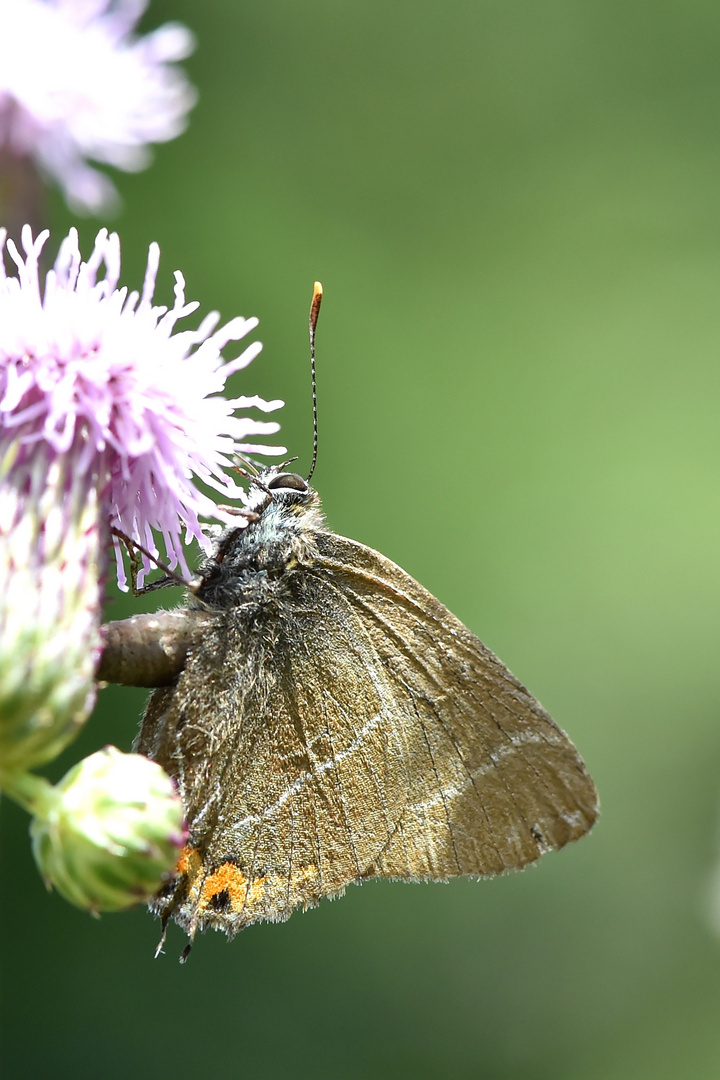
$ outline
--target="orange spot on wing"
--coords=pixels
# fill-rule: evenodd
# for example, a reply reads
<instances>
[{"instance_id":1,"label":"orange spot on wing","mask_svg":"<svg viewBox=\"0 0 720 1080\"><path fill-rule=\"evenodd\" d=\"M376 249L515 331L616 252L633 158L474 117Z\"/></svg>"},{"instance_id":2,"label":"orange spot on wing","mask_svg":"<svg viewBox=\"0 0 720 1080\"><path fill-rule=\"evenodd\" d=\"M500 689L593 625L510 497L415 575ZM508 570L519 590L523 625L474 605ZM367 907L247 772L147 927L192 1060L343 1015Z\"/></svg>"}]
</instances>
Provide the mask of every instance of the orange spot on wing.
<instances>
[{"instance_id":1,"label":"orange spot on wing","mask_svg":"<svg viewBox=\"0 0 720 1080\"><path fill-rule=\"evenodd\" d=\"M236 911L244 906L247 898L252 902L261 896L264 878L258 878L250 881L234 863L226 862L206 878L200 896L200 906L203 907L210 904L213 898L224 892L229 898L231 910Z\"/></svg>"},{"instance_id":2,"label":"orange spot on wing","mask_svg":"<svg viewBox=\"0 0 720 1080\"><path fill-rule=\"evenodd\" d=\"M199 849L187 845L182 851L176 865L176 875L184 879L183 890L186 902L195 906L198 912L206 912L214 907L216 918L221 919L223 913L238 913L248 909L255 909L257 917L271 917L272 913L283 909L289 889L304 892L306 887L317 878L317 867L299 867L293 871L290 880L275 871L250 879L233 862L227 861L206 876L207 866Z\"/></svg>"},{"instance_id":3,"label":"orange spot on wing","mask_svg":"<svg viewBox=\"0 0 720 1080\"><path fill-rule=\"evenodd\" d=\"M185 876L192 881L202 871L202 859L198 849L188 845L183 848L176 864L175 870L178 875Z\"/></svg>"}]
</instances>

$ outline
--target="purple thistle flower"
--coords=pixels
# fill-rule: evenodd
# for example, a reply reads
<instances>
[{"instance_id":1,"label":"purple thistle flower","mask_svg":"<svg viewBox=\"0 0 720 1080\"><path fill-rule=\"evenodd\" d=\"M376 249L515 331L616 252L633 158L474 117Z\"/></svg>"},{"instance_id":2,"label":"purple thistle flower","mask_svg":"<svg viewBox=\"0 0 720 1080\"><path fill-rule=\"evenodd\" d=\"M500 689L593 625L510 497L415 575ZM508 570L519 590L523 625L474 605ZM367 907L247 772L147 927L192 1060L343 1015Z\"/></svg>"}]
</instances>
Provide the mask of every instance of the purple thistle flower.
<instances>
[{"instance_id":1,"label":"purple thistle flower","mask_svg":"<svg viewBox=\"0 0 720 1080\"><path fill-rule=\"evenodd\" d=\"M131 33L146 8L148 0L0 0L0 148L17 158L31 157L37 165L59 183L72 210L96 213L116 201L116 191L110 179L87 164L87 157L131 172L144 168L151 158L146 144L171 140L185 128L186 115L197 99L194 89L171 62L185 58L195 45L187 28L170 23L141 38Z\"/></svg>"},{"instance_id":2,"label":"purple thistle flower","mask_svg":"<svg viewBox=\"0 0 720 1080\"><path fill-rule=\"evenodd\" d=\"M227 472L237 452L284 453L284 448L258 446L254 438L278 431L278 425L237 415L237 410L253 406L267 412L282 406L256 397L223 398L226 377L249 364L262 347L252 343L236 360L224 361L220 349L256 328L257 319L235 318L220 328L217 313L207 315L196 330L176 330L177 323L199 307L185 301L183 276L177 273L173 308L152 305L160 249L152 244L142 293L119 288L120 250L118 235L100 231L90 258L82 263L75 229L65 238L41 293L38 263L48 232L34 240L28 227L23 230L24 257L10 240L6 247L17 273L6 277L1 254L5 235L0 230L0 711L6 731L5 768L15 760L13 746L20 746L17 768L53 757L84 720L92 702L94 666L97 658L101 584L106 572L110 526L114 526L155 552L153 529L164 535L164 560L188 574L182 543L183 534L209 548L198 518L228 519L211 499L194 485L193 474L226 498L242 498L242 490Z\"/></svg>"}]
</instances>

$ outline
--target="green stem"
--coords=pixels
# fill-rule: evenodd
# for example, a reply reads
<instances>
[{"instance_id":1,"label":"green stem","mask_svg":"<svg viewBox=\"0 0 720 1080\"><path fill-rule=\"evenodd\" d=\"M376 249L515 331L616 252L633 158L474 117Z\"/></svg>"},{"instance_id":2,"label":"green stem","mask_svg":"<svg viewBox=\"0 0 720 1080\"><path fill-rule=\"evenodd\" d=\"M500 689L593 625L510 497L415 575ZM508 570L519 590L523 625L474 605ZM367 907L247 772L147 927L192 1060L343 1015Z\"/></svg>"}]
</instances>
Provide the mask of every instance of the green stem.
<instances>
[{"instance_id":1,"label":"green stem","mask_svg":"<svg viewBox=\"0 0 720 1080\"><path fill-rule=\"evenodd\" d=\"M3 791L30 814L37 817L46 818L50 806L55 802L56 794L52 784L44 778L25 772L17 772L0 779L0 785Z\"/></svg>"}]
</instances>

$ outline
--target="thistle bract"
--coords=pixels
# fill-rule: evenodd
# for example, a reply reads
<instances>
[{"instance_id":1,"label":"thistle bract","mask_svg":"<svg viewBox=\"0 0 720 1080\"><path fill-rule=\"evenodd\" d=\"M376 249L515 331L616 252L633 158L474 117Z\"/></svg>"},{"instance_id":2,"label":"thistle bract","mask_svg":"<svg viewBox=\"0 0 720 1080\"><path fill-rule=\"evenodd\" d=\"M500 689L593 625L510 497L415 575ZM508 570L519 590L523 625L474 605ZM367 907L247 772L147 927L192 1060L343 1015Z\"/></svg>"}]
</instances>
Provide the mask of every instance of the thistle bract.
<instances>
[{"instance_id":1,"label":"thistle bract","mask_svg":"<svg viewBox=\"0 0 720 1080\"><path fill-rule=\"evenodd\" d=\"M182 804L172 781L157 764L140 755L122 753L114 747L107 747L74 766L57 786L49 790L31 826L34 857L46 882L76 906L98 912L121 910L154 896L172 869L184 841Z\"/></svg>"}]
</instances>

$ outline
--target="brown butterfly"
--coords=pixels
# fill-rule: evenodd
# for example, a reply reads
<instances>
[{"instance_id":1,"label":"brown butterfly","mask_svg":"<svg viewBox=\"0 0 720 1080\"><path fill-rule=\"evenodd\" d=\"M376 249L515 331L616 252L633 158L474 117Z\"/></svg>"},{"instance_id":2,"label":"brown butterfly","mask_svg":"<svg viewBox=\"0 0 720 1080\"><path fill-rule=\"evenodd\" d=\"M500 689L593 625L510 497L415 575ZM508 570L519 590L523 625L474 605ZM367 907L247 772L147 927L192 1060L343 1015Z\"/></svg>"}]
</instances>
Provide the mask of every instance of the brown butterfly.
<instances>
[{"instance_id":1,"label":"brown butterfly","mask_svg":"<svg viewBox=\"0 0 720 1080\"><path fill-rule=\"evenodd\" d=\"M151 905L165 925L172 917L190 936L211 926L231 935L257 920L279 921L344 891L347 884L377 877L414 881L446 880L456 876L490 876L521 867L589 832L598 814L597 792L574 745L504 665L432 595L382 554L327 529L317 493L309 486L317 455L314 333L323 290L316 282L310 316L314 428L313 460L308 480L279 466L251 472L245 527L227 529L191 587L186 608L107 624L99 679L154 687L135 748L160 764L177 782L186 812L190 837L173 877Z\"/></svg>"},{"instance_id":2,"label":"brown butterfly","mask_svg":"<svg viewBox=\"0 0 720 1080\"><path fill-rule=\"evenodd\" d=\"M166 685L152 693L135 747L175 777L186 809L190 838L173 878L150 907L166 922L172 917L190 936L210 926L232 935L257 920L276 921L342 892L349 883L380 877L414 881L445 880L459 875L488 876L523 866L587 833L598 815L596 790L574 745L504 665L445 607L400 568L374 550L333 533L326 526L317 494L301 476L272 466L259 473L250 484L247 527L228 529L200 571L187 608L129 620L154 641L159 662L144 676L120 679L111 670L115 624L110 624L103 678ZM118 651L126 659L130 652L126 643Z\"/></svg>"}]
</instances>

